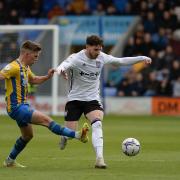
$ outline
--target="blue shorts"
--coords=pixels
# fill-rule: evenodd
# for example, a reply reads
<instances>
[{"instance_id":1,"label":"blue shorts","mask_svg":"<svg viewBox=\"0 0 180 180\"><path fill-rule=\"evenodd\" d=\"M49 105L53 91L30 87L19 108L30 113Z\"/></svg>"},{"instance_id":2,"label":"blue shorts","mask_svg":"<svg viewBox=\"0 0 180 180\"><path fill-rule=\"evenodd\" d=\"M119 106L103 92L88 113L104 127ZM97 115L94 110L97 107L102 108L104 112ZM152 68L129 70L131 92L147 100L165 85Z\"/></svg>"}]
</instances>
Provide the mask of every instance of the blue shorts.
<instances>
[{"instance_id":1,"label":"blue shorts","mask_svg":"<svg viewBox=\"0 0 180 180\"><path fill-rule=\"evenodd\" d=\"M34 109L31 108L29 104L21 104L15 107L13 107L11 112L8 112L8 114L12 119L16 120L17 123L19 127L23 127L29 125L27 124L31 123L32 113L33 115Z\"/></svg>"}]
</instances>

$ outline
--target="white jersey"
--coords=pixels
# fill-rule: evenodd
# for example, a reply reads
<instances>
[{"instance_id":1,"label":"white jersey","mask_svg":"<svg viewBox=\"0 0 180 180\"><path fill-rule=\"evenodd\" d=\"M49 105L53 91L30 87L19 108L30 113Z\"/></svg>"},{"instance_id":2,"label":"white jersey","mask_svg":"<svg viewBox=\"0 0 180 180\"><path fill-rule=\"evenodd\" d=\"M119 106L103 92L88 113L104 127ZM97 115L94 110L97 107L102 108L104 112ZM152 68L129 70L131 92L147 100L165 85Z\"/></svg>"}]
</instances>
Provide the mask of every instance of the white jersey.
<instances>
[{"instance_id":1,"label":"white jersey","mask_svg":"<svg viewBox=\"0 0 180 180\"><path fill-rule=\"evenodd\" d=\"M109 64L126 65L133 64L142 61L146 58L149 58L145 56L130 57L122 58L117 58L110 55L104 54L106 53L100 52L100 53L96 59L89 59L85 53L86 50L81 50L80 52L70 55L66 60L61 63L57 70L60 75L60 72L69 70L70 73L69 80L70 81L69 86L68 101L78 100L81 101L89 101L96 100L100 101L100 79L101 71L104 65L105 64Z\"/></svg>"}]
</instances>

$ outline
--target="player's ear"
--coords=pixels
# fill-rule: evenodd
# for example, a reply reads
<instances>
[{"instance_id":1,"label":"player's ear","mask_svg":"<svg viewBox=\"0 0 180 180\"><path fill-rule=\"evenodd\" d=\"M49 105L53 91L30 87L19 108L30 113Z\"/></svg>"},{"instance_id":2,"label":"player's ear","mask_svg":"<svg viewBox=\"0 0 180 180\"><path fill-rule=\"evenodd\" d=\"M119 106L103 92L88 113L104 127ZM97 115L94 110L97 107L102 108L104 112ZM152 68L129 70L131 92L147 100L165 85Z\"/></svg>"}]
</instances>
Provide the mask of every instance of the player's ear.
<instances>
[{"instance_id":1,"label":"player's ear","mask_svg":"<svg viewBox=\"0 0 180 180\"><path fill-rule=\"evenodd\" d=\"M25 55L27 57L31 54L28 52L26 52Z\"/></svg>"},{"instance_id":2,"label":"player's ear","mask_svg":"<svg viewBox=\"0 0 180 180\"><path fill-rule=\"evenodd\" d=\"M24 50L24 55L27 56L31 53L30 52L26 50L25 52Z\"/></svg>"}]
</instances>

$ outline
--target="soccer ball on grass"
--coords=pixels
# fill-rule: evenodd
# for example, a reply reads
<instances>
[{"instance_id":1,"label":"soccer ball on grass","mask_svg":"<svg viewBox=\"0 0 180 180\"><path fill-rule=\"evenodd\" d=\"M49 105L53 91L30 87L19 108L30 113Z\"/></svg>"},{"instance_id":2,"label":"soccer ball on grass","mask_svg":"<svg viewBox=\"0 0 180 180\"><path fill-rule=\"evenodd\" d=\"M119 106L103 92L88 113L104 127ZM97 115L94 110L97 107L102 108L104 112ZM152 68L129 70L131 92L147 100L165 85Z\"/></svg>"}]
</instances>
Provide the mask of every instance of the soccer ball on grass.
<instances>
[{"instance_id":1,"label":"soccer ball on grass","mask_svg":"<svg viewBox=\"0 0 180 180\"><path fill-rule=\"evenodd\" d=\"M129 138L125 139L122 143L122 150L125 155L130 156L134 156L138 154L140 150L140 144L138 140L134 138Z\"/></svg>"}]
</instances>

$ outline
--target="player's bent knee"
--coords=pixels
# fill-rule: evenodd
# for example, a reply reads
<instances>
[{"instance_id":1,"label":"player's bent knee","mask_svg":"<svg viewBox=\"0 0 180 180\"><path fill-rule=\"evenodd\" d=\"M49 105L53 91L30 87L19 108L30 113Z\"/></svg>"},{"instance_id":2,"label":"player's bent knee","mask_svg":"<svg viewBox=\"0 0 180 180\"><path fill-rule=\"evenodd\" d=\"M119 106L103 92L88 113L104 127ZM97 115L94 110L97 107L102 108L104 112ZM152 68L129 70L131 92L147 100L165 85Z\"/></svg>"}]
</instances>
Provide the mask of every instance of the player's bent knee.
<instances>
[{"instance_id":1,"label":"player's bent knee","mask_svg":"<svg viewBox=\"0 0 180 180\"><path fill-rule=\"evenodd\" d=\"M44 118L42 124L44 126L49 127L49 126L52 121L50 118Z\"/></svg>"},{"instance_id":2,"label":"player's bent knee","mask_svg":"<svg viewBox=\"0 0 180 180\"><path fill-rule=\"evenodd\" d=\"M44 126L49 127L49 124L53 121L47 116L42 116L40 121L40 125Z\"/></svg>"}]
</instances>

